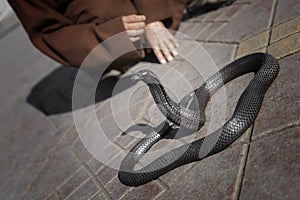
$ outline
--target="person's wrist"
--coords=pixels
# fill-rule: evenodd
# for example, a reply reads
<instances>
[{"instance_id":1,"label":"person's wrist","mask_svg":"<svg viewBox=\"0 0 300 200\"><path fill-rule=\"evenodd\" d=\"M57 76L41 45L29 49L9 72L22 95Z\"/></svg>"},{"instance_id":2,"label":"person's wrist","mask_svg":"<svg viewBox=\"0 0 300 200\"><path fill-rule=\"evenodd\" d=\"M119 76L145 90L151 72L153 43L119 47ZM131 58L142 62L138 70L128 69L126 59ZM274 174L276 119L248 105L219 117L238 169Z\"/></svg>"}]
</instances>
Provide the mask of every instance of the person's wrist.
<instances>
[{"instance_id":1,"label":"person's wrist","mask_svg":"<svg viewBox=\"0 0 300 200\"><path fill-rule=\"evenodd\" d=\"M164 24L160 21L153 21L155 22L151 22L146 25L148 27L160 27Z\"/></svg>"}]
</instances>

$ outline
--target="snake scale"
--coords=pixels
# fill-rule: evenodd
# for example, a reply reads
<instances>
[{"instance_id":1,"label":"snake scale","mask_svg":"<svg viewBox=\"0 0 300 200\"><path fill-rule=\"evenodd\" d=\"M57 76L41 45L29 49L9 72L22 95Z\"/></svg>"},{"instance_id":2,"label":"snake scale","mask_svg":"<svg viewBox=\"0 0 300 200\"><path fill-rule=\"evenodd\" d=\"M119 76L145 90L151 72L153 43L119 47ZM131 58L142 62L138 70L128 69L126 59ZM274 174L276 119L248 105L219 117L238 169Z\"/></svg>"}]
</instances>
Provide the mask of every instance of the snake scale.
<instances>
[{"instance_id":1,"label":"snake scale","mask_svg":"<svg viewBox=\"0 0 300 200\"><path fill-rule=\"evenodd\" d=\"M159 126L137 144L125 157L122 161L118 175L119 180L124 184L130 186L138 186L156 179L162 175L180 166L196 161L198 161L206 157L219 152L227 147L243 134L254 122L259 112L265 93L276 77L279 71L279 65L276 59L271 55L264 53L256 53L242 57L227 65L209 78L198 89L194 90L198 103L198 110L190 110L175 102L169 97L157 76L152 72L148 70L143 70L133 75L131 80L140 81L146 83L159 109L165 116L167 120ZM219 129L205 137L200 139L176 148L162 155L147 165L137 170L133 169L146 152L167 133L172 129L170 122L176 125L195 131L199 130L205 121L205 108L212 94L226 83L240 76L254 71L255 75L249 83L239 99L232 117Z\"/></svg>"}]
</instances>

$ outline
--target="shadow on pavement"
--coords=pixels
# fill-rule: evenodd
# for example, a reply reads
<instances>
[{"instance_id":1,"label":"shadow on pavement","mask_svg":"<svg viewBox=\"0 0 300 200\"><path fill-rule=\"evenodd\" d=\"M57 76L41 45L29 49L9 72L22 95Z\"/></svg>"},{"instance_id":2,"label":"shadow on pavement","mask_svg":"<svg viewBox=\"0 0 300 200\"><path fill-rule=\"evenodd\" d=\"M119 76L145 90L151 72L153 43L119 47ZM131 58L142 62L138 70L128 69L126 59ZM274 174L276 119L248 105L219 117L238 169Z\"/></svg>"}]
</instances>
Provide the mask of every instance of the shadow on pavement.
<instances>
[{"instance_id":1,"label":"shadow on pavement","mask_svg":"<svg viewBox=\"0 0 300 200\"><path fill-rule=\"evenodd\" d=\"M130 135L134 135L135 134L134 132L137 132L145 134L145 138L146 137L153 131L157 128L147 124L136 124L131 126L122 133L122 135L129 135L129 133L132 132ZM195 131L192 131L188 129L181 127L180 129L178 128L171 128L166 135L163 136L164 139L178 139L183 138L187 136L189 136L195 133ZM131 137L135 138L133 136Z\"/></svg>"},{"instance_id":2,"label":"shadow on pavement","mask_svg":"<svg viewBox=\"0 0 300 200\"><path fill-rule=\"evenodd\" d=\"M217 10L223 7L229 6L237 0L219 0L215 2L210 3L208 2L204 4L203 5L203 1L189 0L187 3L186 8L187 12L185 12L183 16L182 21L185 21L194 17L196 17L207 13L213 11Z\"/></svg>"},{"instance_id":3,"label":"shadow on pavement","mask_svg":"<svg viewBox=\"0 0 300 200\"><path fill-rule=\"evenodd\" d=\"M72 111L72 101L73 87L74 83L78 70L77 68L66 67L62 66L52 72L35 85L27 98L27 102L46 115L52 115L59 114ZM95 103L97 103L113 96L112 94L117 94L134 85L135 83L131 81L129 76L127 76L120 78L121 74L116 76L108 76L101 79L98 83L97 89L95 95ZM120 81L122 79L122 87L118 87L117 92L114 88L118 81ZM79 107L75 109L79 109L90 105L90 103L84 103ZM84 83L80 85L83 87L83 93L84 91L84 87L88 87Z\"/></svg>"}]
</instances>

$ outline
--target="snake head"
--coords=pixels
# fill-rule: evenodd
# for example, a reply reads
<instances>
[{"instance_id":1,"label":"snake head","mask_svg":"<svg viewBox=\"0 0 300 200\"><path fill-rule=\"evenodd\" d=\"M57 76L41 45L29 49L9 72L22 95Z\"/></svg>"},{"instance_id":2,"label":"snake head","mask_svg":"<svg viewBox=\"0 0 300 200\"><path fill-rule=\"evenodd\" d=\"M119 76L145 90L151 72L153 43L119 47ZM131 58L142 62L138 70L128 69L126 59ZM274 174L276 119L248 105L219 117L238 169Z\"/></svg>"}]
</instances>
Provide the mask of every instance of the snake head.
<instances>
[{"instance_id":1,"label":"snake head","mask_svg":"<svg viewBox=\"0 0 300 200\"><path fill-rule=\"evenodd\" d=\"M147 70L142 70L137 73L131 76L131 80L136 81L143 81L147 83L153 83L157 81L155 80L159 80L158 79L157 75L152 72L153 71Z\"/></svg>"}]
</instances>

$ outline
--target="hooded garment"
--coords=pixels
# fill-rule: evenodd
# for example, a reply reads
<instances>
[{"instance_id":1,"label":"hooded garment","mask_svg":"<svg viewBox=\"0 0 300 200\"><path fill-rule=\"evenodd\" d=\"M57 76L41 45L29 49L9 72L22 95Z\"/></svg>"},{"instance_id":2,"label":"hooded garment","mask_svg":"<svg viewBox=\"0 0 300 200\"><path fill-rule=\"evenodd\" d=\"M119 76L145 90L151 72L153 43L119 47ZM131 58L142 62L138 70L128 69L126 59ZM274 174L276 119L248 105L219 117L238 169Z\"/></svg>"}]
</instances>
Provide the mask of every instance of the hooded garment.
<instances>
[{"instance_id":1,"label":"hooded garment","mask_svg":"<svg viewBox=\"0 0 300 200\"><path fill-rule=\"evenodd\" d=\"M161 21L165 24L167 28L173 29L177 28L181 19L185 5L186 0L8 0L21 22L33 44L42 52L63 65L69 66L80 67L83 61L86 57L98 44L114 35L125 31L122 20L122 16L134 14L146 15L146 24L155 21ZM119 58L111 64L111 68L121 68L128 64L139 61L144 55L143 50L136 50L127 53ZM102 47L101 51L100 60L109 60L111 56L110 52L116 47ZM134 48L133 44L129 39L129 37L125 37L120 45L132 48Z\"/></svg>"}]
</instances>

